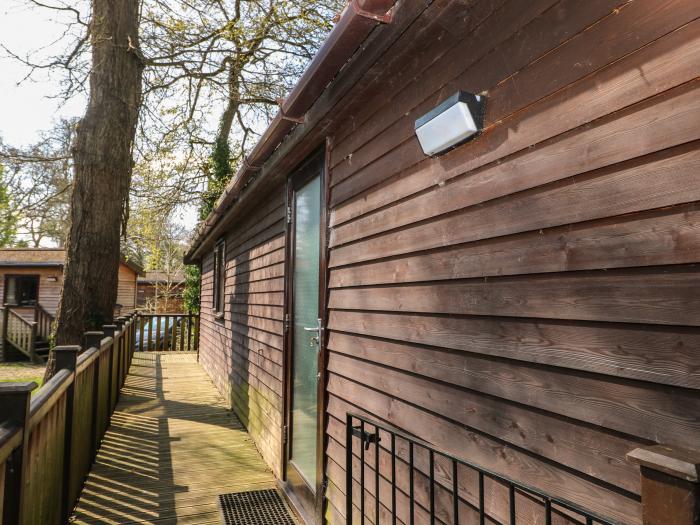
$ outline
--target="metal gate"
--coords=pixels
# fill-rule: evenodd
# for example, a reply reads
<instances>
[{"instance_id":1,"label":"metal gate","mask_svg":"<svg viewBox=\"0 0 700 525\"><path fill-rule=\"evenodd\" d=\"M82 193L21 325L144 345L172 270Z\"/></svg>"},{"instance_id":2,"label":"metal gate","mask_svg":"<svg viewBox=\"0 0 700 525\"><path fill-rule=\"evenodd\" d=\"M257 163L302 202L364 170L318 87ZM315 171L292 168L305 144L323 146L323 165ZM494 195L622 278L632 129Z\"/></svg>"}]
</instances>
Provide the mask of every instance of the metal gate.
<instances>
[{"instance_id":1,"label":"metal gate","mask_svg":"<svg viewBox=\"0 0 700 525\"><path fill-rule=\"evenodd\" d=\"M518 506L526 503L542 513L537 522L552 525L555 518L571 524L592 525L618 525L613 521L586 510L571 502L551 496L535 488L508 478L440 450L430 444L395 428L348 412L346 424L346 523L407 524L422 523L456 525L460 524L460 511L472 514L468 522L473 523L477 515L479 525L517 525ZM495 484L503 491L503 507L496 517L488 512L485 503L486 483ZM460 490L460 471L462 476L469 475L471 485ZM402 498L401 517L397 514L397 491ZM359 498L354 498L353 493L359 484ZM421 490L417 491L417 478L421 481ZM380 455L383 459L383 470L380 464ZM353 465L359 460L358 469ZM424 491L427 482L427 497ZM398 465L402 473L397 474ZM372 451L369 465L370 446ZM440 491L439 503L436 497Z\"/></svg>"}]
</instances>

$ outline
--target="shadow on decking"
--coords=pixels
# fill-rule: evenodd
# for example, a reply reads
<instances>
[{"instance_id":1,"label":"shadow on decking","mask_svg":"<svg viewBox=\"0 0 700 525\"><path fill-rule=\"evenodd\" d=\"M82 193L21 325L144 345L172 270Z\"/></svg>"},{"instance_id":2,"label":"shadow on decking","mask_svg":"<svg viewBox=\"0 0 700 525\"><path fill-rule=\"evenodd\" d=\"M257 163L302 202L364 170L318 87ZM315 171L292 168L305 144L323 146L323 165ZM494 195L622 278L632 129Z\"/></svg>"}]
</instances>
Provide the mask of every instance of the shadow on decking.
<instances>
[{"instance_id":1,"label":"shadow on decking","mask_svg":"<svg viewBox=\"0 0 700 525\"><path fill-rule=\"evenodd\" d=\"M175 523L216 523L220 521L216 500L217 494L274 487L274 480L239 421L227 408L192 354L172 353L167 355L152 353L136 355L120 401L76 509L74 523L124 524L129 523L152 523L160 525Z\"/></svg>"}]
</instances>

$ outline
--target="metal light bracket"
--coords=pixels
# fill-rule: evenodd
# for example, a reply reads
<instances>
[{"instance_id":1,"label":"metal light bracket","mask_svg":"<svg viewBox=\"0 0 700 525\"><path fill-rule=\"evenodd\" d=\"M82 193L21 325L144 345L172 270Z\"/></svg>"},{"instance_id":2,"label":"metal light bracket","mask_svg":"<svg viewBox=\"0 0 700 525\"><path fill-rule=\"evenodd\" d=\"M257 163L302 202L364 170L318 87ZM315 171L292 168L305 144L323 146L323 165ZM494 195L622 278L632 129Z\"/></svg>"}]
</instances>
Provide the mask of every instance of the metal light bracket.
<instances>
[{"instance_id":1,"label":"metal light bracket","mask_svg":"<svg viewBox=\"0 0 700 525\"><path fill-rule=\"evenodd\" d=\"M262 166L255 165L250 163L247 156L244 156L242 161L244 166L247 170L258 171L262 169Z\"/></svg>"},{"instance_id":2,"label":"metal light bracket","mask_svg":"<svg viewBox=\"0 0 700 525\"><path fill-rule=\"evenodd\" d=\"M277 101L279 108L280 119L293 122L299 124L304 124L306 120L304 114L300 117L294 117L287 115L283 108L283 103L284 105L285 99L280 97Z\"/></svg>"},{"instance_id":3,"label":"metal light bracket","mask_svg":"<svg viewBox=\"0 0 700 525\"><path fill-rule=\"evenodd\" d=\"M378 443L382 441L378 433L372 433L362 430L360 426L353 426L352 431L353 436L358 437L363 442L365 446L365 450L368 450L371 443Z\"/></svg>"},{"instance_id":4,"label":"metal light bracket","mask_svg":"<svg viewBox=\"0 0 700 525\"><path fill-rule=\"evenodd\" d=\"M362 8L359 4L359 0L351 0L350 4L352 8L356 15L376 21L385 24L390 24L393 19L393 9L382 15L375 14Z\"/></svg>"}]
</instances>

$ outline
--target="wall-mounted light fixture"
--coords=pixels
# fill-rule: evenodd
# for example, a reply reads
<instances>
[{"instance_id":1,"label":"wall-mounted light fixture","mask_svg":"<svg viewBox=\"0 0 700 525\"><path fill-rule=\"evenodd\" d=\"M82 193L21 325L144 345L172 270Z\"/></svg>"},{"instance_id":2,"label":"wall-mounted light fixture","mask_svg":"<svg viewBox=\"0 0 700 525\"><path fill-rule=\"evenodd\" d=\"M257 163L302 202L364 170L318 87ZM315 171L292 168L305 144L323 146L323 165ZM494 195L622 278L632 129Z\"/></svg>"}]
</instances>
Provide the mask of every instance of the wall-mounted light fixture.
<instances>
[{"instance_id":1,"label":"wall-mounted light fixture","mask_svg":"<svg viewBox=\"0 0 700 525\"><path fill-rule=\"evenodd\" d=\"M436 155L464 142L482 130L485 105L485 97L481 95L475 95L470 93L459 91L426 114L415 121L415 131L425 155Z\"/></svg>"},{"instance_id":2,"label":"wall-mounted light fixture","mask_svg":"<svg viewBox=\"0 0 700 525\"><path fill-rule=\"evenodd\" d=\"M57 282L58 278L54 276L50 276L45 279L49 282Z\"/></svg>"}]
</instances>

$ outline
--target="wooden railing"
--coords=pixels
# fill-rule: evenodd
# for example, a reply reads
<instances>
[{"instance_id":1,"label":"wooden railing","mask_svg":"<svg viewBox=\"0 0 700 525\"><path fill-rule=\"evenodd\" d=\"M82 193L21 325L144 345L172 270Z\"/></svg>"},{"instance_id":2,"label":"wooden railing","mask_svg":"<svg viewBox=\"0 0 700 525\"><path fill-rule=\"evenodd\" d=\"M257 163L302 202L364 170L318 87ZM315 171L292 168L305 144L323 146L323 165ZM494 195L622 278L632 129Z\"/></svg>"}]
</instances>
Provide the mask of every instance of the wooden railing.
<instances>
[{"instance_id":1,"label":"wooden railing","mask_svg":"<svg viewBox=\"0 0 700 525\"><path fill-rule=\"evenodd\" d=\"M136 335L136 315L118 319L115 325L105 325L102 332L86 332L82 354L80 346L60 346L55 348L57 373L35 395L31 396L35 383L0 383L0 525L29 524L55 525L66 523L79 495L102 439L105 433L132 360Z\"/></svg>"},{"instance_id":2,"label":"wooden railing","mask_svg":"<svg viewBox=\"0 0 700 525\"><path fill-rule=\"evenodd\" d=\"M37 323L28 321L17 312L12 309L9 305L5 305L3 312L3 343L10 343L15 349L20 351L28 357L34 362L42 362L35 352L35 346L37 331Z\"/></svg>"},{"instance_id":3,"label":"wooden railing","mask_svg":"<svg viewBox=\"0 0 700 525\"><path fill-rule=\"evenodd\" d=\"M39 304L36 304L34 312L34 320L37 324L36 335L48 341L51 336L55 319L53 315L47 311L44 307Z\"/></svg>"},{"instance_id":4,"label":"wooden railing","mask_svg":"<svg viewBox=\"0 0 700 525\"><path fill-rule=\"evenodd\" d=\"M43 359L36 353L36 343L38 337L48 342L51 336L54 321L54 317L39 304L32 307L21 307L5 304L2 309L2 323L0 335L3 347L8 343L16 350L27 356L35 363L43 363Z\"/></svg>"},{"instance_id":5,"label":"wooden railing","mask_svg":"<svg viewBox=\"0 0 700 525\"><path fill-rule=\"evenodd\" d=\"M199 315L188 313L173 313L153 314L139 313L137 322L136 351L198 351Z\"/></svg>"}]
</instances>

